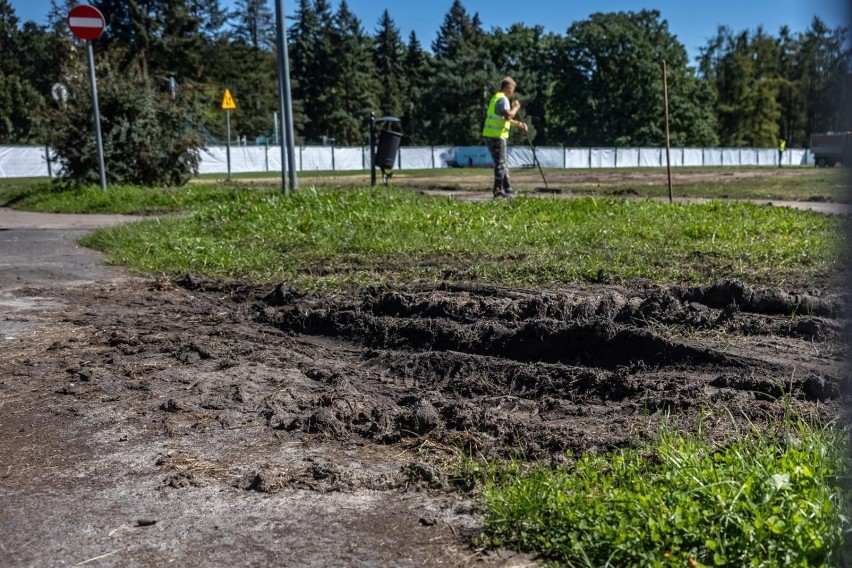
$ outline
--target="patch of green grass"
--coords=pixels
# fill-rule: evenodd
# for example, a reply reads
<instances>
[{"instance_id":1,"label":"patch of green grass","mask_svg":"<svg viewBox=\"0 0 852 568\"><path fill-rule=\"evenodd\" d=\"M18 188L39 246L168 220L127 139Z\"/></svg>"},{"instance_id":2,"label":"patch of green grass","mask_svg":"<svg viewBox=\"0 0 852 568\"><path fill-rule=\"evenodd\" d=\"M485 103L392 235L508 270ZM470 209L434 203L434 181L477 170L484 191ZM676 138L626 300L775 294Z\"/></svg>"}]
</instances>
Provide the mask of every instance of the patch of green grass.
<instances>
[{"instance_id":1,"label":"patch of green grass","mask_svg":"<svg viewBox=\"0 0 852 568\"><path fill-rule=\"evenodd\" d=\"M280 191L238 190L216 194L209 204L197 204L192 215L142 222L98 231L82 240L84 244L106 251L112 261L146 272L191 273L217 278L241 278L262 283L284 281L307 287L332 287L460 280L509 285L544 285L580 281L607 282L639 277L665 282L698 282L733 276L753 282L781 283L787 278L829 271L838 264L843 248L841 220L809 212L739 203L671 204L661 202L587 198L566 200L518 199L507 201L470 202L422 196L402 190L381 188L354 190L302 190L286 197Z\"/></svg>"},{"instance_id":2,"label":"patch of green grass","mask_svg":"<svg viewBox=\"0 0 852 568\"><path fill-rule=\"evenodd\" d=\"M627 450L601 455L584 455L563 468L540 467L524 473L519 465L478 467L477 474L484 485L485 508L483 542L491 546L505 546L533 553L560 565L590 567L714 566L761 567L794 566L837 566L847 521L843 515L849 506L841 488L841 479L848 474L848 433L797 423L782 436L773 438L755 433L719 447L703 441L697 436L664 431L658 444L643 451Z\"/></svg>"},{"instance_id":3,"label":"patch of green grass","mask_svg":"<svg viewBox=\"0 0 852 568\"><path fill-rule=\"evenodd\" d=\"M79 213L156 214L186 210L215 201L226 201L235 190L233 185L193 184L180 188L147 188L135 186L115 185L109 186L107 191L103 191L99 186L85 186L70 188L55 183L43 182L35 183L8 185L0 195L0 206L38 212Z\"/></svg>"}]
</instances>

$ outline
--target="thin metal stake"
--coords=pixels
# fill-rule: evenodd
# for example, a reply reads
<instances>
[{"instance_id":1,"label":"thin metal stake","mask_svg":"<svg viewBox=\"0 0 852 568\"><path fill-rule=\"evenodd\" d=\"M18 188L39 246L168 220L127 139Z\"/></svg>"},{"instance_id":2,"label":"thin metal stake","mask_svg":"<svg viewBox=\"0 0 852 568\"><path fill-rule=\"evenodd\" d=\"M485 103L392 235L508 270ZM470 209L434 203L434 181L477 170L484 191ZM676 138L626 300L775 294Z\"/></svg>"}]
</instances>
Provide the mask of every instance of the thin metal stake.
<instances>
[{"instance_id":1,"label":"thin metal stake","mask_svg":"<svg viewBox=\"0 0 852 568\"><path fill-rule=\"evenodd\" d=\"M672 179L671 172L670 147L669 111L666 62L663 59L662 64L664 91L665 122L666 144L666 150L667 172L668 182L669 200L671 204L673 201Z\"/></svg>"}]
</instances>

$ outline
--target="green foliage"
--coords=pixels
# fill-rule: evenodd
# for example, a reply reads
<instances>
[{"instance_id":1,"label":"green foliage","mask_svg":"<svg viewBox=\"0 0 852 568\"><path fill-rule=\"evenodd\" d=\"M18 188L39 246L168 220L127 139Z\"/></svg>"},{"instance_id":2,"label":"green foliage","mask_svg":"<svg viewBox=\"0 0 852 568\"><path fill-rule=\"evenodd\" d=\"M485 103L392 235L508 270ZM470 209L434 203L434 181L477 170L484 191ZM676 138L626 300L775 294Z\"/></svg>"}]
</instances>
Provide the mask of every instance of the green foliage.
<instances>
[{"instance_id":1,"label":"green foliage","mask_svg":"<svg viewBox=\"0 0 852 568\"><path fill-rule=\"evenodd\" d=\"M705 282L733 276L749 282L780 283L784 278L828 271L839 266L843 249L840 219L787 209L715 202L694 205L587 198L567 200L519 199L509 202L466 202L432 198L394 189L361 191L339 190L329 191L302 190L289 197L278 191L234 191L198 208L192 216L98 231L84 242L109 253L111 260L145 271L204 274L213 277L244 278L260 282L290 281L303 286L341 286L440 280L446 278L510 285L550 285L576 281L617 281L638 276L662 282Z\"/></svg>"},{"instance_id":2,"label":"green foliage","mask_svg":"<svg viewBox=\"0 0 852 568\"><path fill-rule=\"evenodd\" d=\"M843 48L847 35L846 29L830 30L817 16L804 34L794 37L786 27L781 29L779 39L768 36L761 27L754 32L748 30L736 33L725 27L720 27L715 38L711 39L703 50L700 59L700 71L715 91L720 140L723 145L775 147L779 138L785 138L789 147L808 146L810 133L852 128L843 112L842 98L843 82L848 74L848 54Z\"/></svg>"},{"instance_id":3,"label":"green foliage","mask_svg":"<svg viewBox=\"0 0 852 568\"><path fill-rule=\"evenodd\" d=\"M515 547L570 566L749 566L754 567L838 565L843 533L848 527L848 501L841 488L841 479L848 475L848 434L798 423L778 438L750 435L721 446L710 445L697 437L664 431L658 446L641 451L631 450L602 455L583 455L566 468L539 468L526 475L515 467L496 474L486 471L484 540L491 545Z\"/></svg>"},{"instance_id":4,"label":"green foliage","mask_svg":"<svg viewBox=\"0 0 852 568\"><path fill-rule=\"evenodd\" d=\"M655 11L644 10L637 13L629 12L594 14L587 20L574 24L569 30L557 57L557 66L564 73L555 90L555 97L562 106L554 109L554 121L562 125L564 133L563 143L574 145L662 146L665 142L665 125L662 119L663 99L662 62L667 62L673 143L687 145L709 145L714 143L712 115L700 104L709 101L709 96L688 69L686 51L669 31L667 22Z\"/></svg>"},{"instance_id":5,"label":"green foliage","mask_svg":"<svg viewBox=\"0 0 852 568\"><path fill-rule=\"evenodd\" d=\"M265 0L237 0L236 5L237 24L234 30L234 38L255 50L273 49L275 44L275 31L273 15Z\"/></svg>"},{"instance_id":6,"label":"green foliage","mask_svg":"<svg viewBox=\"0 0 852 568\"><path fill-rule=\"evenodd\" d=\"M40 111L43 107L44 101L29 82L16 75L6 75L0 74L0 144L26 143L41 142L43 134L40 125Z\"/></svg>"},{"instance_id":7,"label":"green foliage","mask_svg":"<svg viewBox=\"0 0 852 568\"><path fill-rule=\"evenodd\" d=\"M197 171L202 137L193 129L197 122L197 110L191 86L185 85L174 99L167 93L162 92L144 72L135 66L121 71L116 63L123 55L109 52L99 59L96 71L107 183L131 183L149 186L159 184L182 185ZM63 105L56 105L50 114L51 144L60 160L60 176L75 183L96 183L99 178L98 162L94 131L91 92L85 67L79 64L68 71L69 100Z\"/></svg>"},{"instance_id":8,"label":"green foliage","mask_svg":"<svg viewBox=\"0 0 852 568\"><path fill-rule=\"evenodd\" d=\"M62 80L61 73L64 63L69 57L73 49L71 39L66 35L50 33L32 22L26 22L20 32L20 42L27 47L18 57L17 63L20 69L19 76L26 79L35 89L39 96L38 105L25 109L25 113L31 115L27 118L41 118L45 99L50 99L49 95L52 85ZM67 20L63 19L63 30L67 29Z\"/></svg>"},{"instance_id":9,"label":"green foliage","mask_svg":"<svg viewBox=\"0 0 852 568\"><path fill-rule=\"evenodd\" d=\"M702 67L713 67L713 87L716 92L720 139L724 146L743 146L776 147L779 136L780 105L777 99L781 83L777 80L779 59L778 46L759 29L753 34L746 30L734 36L729 29L722 27L708 48L702 55Z\"/></svg>"},{"instance_id":10,"label":"green foliage","mask_svg":"<svg viewBox=\"0 0 852 568\"><path fill-rule=\"evenodd\" d=\"M229 57L240 63L240 73L229 77L224 86L212 89L212 98L208 99L208 109L215 117L207 122L212 126L211 130L223 141L227 140L225 111L221 110L221 103L225 87L229 89L235 101L237 108L231 112L231 137L244 136L251 140L258 136L271 136L274 132L273 115L279 108L277 81L271 81L270 77L275 75L276 58L273 52L243 44L238 44L231 47Z\"/></svg>"}]
</instances>

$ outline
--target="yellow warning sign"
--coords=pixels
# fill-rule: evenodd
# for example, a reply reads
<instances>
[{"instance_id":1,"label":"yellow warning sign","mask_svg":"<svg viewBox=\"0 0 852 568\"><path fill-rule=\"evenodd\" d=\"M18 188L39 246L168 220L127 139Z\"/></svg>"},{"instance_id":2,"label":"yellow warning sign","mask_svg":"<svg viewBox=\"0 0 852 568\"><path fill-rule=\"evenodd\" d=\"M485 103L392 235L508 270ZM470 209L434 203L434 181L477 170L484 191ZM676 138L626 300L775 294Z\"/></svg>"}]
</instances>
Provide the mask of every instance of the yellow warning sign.
<instances>
[{"instance_id":1,"label":"yellow warning sign","mask_svg":"<svg viewBox=\"0 0 852 568\"><path fill-rule=\"evenodd\" d=\"M236 109L236 105L234 100L229 90L230 89L226 89L224 95L221 105L222 110L232 110Z\"/></svg>"}]
</instances>

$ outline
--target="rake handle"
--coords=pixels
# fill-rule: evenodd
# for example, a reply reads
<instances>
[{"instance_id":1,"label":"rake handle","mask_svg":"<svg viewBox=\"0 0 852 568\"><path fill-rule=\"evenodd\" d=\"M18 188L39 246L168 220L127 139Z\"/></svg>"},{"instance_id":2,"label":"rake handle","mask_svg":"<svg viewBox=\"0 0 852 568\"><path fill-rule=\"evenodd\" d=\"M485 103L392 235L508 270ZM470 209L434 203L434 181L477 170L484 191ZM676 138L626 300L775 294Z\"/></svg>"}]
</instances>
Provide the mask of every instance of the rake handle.
<instances>
[{"instance_id":1,"label":"rake handle","mask_svg":"<svg viewBox=\"0 0 852 568\"><path fill-rule=\"evenodd\" d=\"M537 166L540 173L542 177L546 190L549 191L549 188L540 163L537 158L535 148L532 141L529 131L529 126L527 123L527 128L525 128L525 131L528 142L532 152L534 162Z\"/></svg>"}]
</instances>

